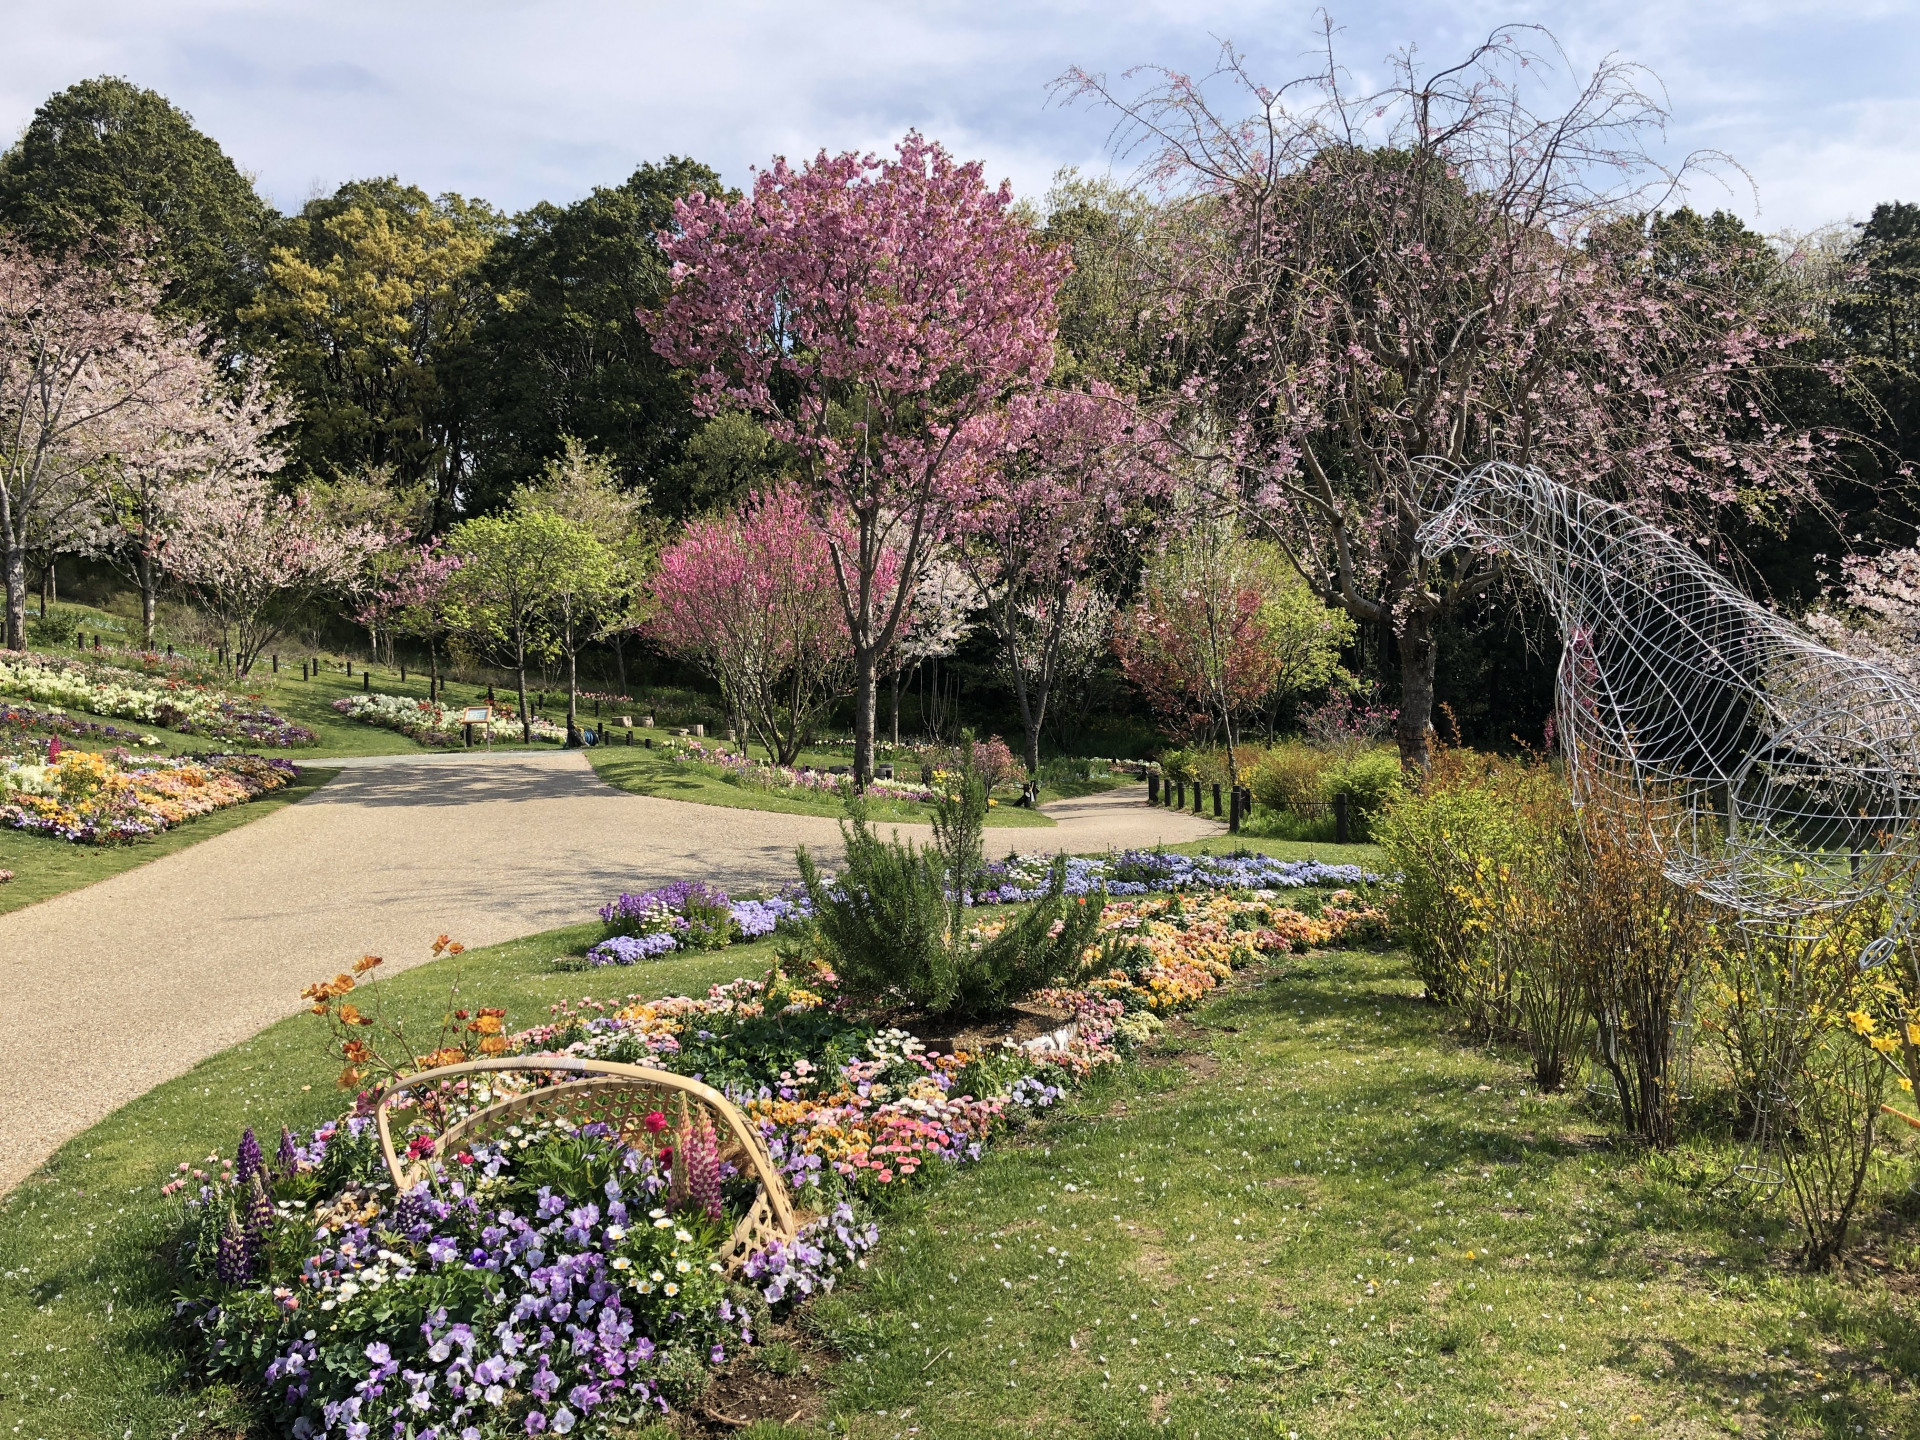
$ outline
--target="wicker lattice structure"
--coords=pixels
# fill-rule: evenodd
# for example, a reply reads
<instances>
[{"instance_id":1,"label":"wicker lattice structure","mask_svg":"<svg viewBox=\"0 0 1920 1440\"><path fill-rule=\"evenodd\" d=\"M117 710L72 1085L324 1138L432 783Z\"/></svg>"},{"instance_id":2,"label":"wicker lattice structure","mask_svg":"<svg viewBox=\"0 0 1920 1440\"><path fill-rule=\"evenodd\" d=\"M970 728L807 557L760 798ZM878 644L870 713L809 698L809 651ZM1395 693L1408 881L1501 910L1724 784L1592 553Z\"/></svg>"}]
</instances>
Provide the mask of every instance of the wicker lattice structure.
<instances>
[{"instance_id":1,"label":"wicker lattice structure","mask_svg":"<svg viewBox=\"0 0 1920 1440\"><path fill-rule=\"evenodd\" d=\"M1803 630L1757 604L1679 541L1620 508L1564 486L1535 469L1492 463L1460 479L1449 505L1421 528L1418 540L1429 555L1460 547L1494 551L1537 587L1555 614L1565 646L1559 668L1557 722L1576 803L1648 819L1668 877L1753 922L1782 927L1884 890L1911 866L1920 807L1920 697L1906 681L1878 665L1823 647Z\"/></svg>"},{"instance_id":2,"label":"wicker lattice structure","mask_svg":"<svg viewBox=\"0 0 1920 1440\"><path fill-rule=\"evenodd\" d=\"M748 1212L736 1226L723 1258L729 1273L736 1273L749 1255L776 1241L793 1241L799 1224L786 1186L753 1125L722 1093L702 1083L670 1072L640 1066L562 1056L531 1056L473 1061L419 1072L382 1095L375 1112L384 1159L398 1189L407 1191L427 1176L427 1162L407 1163L394 1148L388 1112L397 1099L463 1076L502 1071L551 1081L506 1097L458 1120L437 1137L436 1150L443 1155L503 1136L510 1126L530 1126L548 1118L576 1125L599 1122L630 1143L644 1143L646 1115L686 1102L706 1109L721 1137L720 1158L757 1179L760 1189Z\"/></svg>"}]
</instances>

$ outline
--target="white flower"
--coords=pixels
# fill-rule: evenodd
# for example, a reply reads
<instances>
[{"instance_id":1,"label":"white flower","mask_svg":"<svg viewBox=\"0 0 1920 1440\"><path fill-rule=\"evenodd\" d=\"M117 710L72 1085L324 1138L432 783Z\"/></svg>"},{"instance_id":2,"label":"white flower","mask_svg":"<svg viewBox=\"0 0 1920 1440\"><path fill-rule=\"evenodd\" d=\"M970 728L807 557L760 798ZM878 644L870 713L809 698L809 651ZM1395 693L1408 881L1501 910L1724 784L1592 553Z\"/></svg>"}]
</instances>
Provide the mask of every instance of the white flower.
<instances>
[{"instance_id":1,"label":"white flower","mask_svg":"<svg viewBox=\"0 0 1920 1440\"><path fill-rule=\"evenodd\" d=\"M674 1283L669 1283L664 1286L664 1293L670 1297L675 1296L679 1293L679 1286Z\"/></svg>"},{"instance_id":2,"label":"white flower","mask_svg":"<svg viewBox=\"0 0 1920 1440\"><path fill-rule=\"evenodd\" d=\"M678 1229L675 1233L676 1240L683 1243L691 1243L693 1237L688 1232L683 1229Z\"/></svg>"},{"instance_id":3,"label":"white flower","mask_svg":"<svg viewBox=\"0 0 1920 1440\"><path fill-rule=\"evenodd\" d=\"M624 1256L617 1256L611 1261L612 1268L618 1271L623 1271L628 1269L632 1266L630 1260Z\"/></svg>"},{"instance_id":4,"label":"white flower","mask_svg":"<svg viewBox=\"0 0 1920 1440\"><path fill-rule=\"evenodd\" d=\"M675 1264L676 1273L685 1274L689 1272L692 1268L688 1261L682 1259L678 1259Z\"/></svg>"}]
</instances>

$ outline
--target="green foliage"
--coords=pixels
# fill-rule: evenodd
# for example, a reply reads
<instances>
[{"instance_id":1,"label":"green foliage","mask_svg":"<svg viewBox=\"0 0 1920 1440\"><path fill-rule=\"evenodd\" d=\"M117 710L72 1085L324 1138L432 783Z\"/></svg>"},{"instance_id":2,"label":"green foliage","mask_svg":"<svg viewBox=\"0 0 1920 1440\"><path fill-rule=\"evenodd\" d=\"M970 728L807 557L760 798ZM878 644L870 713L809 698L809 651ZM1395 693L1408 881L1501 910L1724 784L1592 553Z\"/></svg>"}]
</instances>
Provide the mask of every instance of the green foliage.
<instances>
[{"instance_id":1,"label":"green foliage","mask_svg":"<svg viewBox=\"0 0 1920 1440\"><path fill-rule=\"evenodd\" d=\"M1271 810L1301 813L1325 799L1321 780L1335 763L1335 757L1329 752L1296 741L1282 743L1269 749L1252 771L1250 785L1257 803Z\"/></svg>"},{"instance_id":2,"label":"green foliage","mask_svg":"<svg viewBox=\"0 0 1920 1440\"><path fill-rule=\"evenodd\" d=\"M658 305L670 280L655 236L672 225L672 202L691 192L724 193L718 175L711 168L677 156L641 166L619 186L599 187L571 205L535 204L505 227L478 269L486 294L463 374L472 391L478 458L473 503L489 509L534 478L572 435L606 456L622 489L649 482L667 510L676 516L732 497L709 484L706 464L684 468L703 436L735 437L724 416L699 429L682 383L654 348L635 311Z\"/></svg>"},{"instance_id":3,"label":"green foliage","mask_svg":"<svg viewBox=\"0 0 1920 1440\"><path fill-rule=\"evenodd\" d=\"M216 142L195 128L190 118L157 93L119 78L105 76L77 83L44 101L15 145L0 160L0 219L36 248L62 251L100 236L153 237L166 270L165 299L182 312L229 330L248 292L273 212Z\"/></svg>"},{"instance_id":4,"label":"green foliage","mask_svg":"<svg viewBox=\"0 0 1920 1440\"><path fill-rule=\"evenodd\" d=\"M949 788L936 803L935 846L919 850L910 842L883 842L872 834L863 803L853 800L843 828L847 865L830 883L821 876L804 847L798 852L802 878L814 906L816 932L826 957L840 977L843 991L871 1003L899 1002L932 1014L982 1015L994 1012L1077 971L1080 957L1097 933L1105 896L1095 903L1065 894L1066 859L1056 856L1044 895L992 936L971 929L960 897L975 886L981 869L981 828L986 808L985 783L970 769L946 777Z\"/></svg>"},{"instance_id":5,"label":"green foliage","mask_svg":"<svg viewBox=\"0 0 1920 1440\"><path fill-rule=\"evenodd\" d=\"M1406 792L1404 773L1397 751L1383 748L1358 752L1338 759L1322 773L1320 790L1327 801L1345 795L1355 838L1365 839L1376 817Z\"/></svg>"},{"instance_id":6,"label":"green foliage","mask_svg":"<svg viewBox=\"0 0 1920 1440\"><path fill-rule=\"evenodd\" d=\"M59 648L72 648L81 630L82 620L80 613L66 608L54 607L43 616L33 616L28 620L27 637L30 648L43 651Z\"/></svg>"}]
</instances>

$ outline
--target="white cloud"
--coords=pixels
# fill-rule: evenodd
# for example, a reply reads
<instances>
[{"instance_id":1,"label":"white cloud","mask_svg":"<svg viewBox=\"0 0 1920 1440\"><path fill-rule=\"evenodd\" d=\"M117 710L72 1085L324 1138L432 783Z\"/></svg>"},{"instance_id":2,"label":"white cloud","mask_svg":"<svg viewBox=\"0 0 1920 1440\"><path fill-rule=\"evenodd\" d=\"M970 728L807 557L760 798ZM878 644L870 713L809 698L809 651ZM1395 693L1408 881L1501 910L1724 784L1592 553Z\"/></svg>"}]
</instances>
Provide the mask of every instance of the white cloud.
<instances>
[{"instance_id":1,"label":"white cloud","mask_svg":"<svg viewBox=\"0 0 1920 1440\"><path fill-rule=\"evenodd\" d=\"M803 157L818 148L881 148L915 125L1033 194L1060 164L1102 165L1108 120L1093 110L1050 103L1046 83L1072 63L1115 74L1139 62L1204 70L1220 36L1242 44L1263 76L1298 74L1315 39L1311 5L1226 1L992 4L686 0L613 5L457 0L100 0L11 16L8 65L0 81L0 129L17 131L46 94L91 74L115 73L160 90L190 112L283 207L351 178L392 172L432 190L455 189L516 208L541 197L565 201L670 151L709 161L735 184L776 151ZM1509 4L1344 6L1341 57L1363 80L1392 48L1413 41L1430 60L1452 55L1506 18L1547 22L1582 64L1613 50L1653 65L1672 93L1676 151L1704 145L1730 150L1758 180L1764 225L1803 228L1920 190L1911 154L1917 116L1909 82L1920 54L1913 4Z\"/></svg>"}]
</instances>

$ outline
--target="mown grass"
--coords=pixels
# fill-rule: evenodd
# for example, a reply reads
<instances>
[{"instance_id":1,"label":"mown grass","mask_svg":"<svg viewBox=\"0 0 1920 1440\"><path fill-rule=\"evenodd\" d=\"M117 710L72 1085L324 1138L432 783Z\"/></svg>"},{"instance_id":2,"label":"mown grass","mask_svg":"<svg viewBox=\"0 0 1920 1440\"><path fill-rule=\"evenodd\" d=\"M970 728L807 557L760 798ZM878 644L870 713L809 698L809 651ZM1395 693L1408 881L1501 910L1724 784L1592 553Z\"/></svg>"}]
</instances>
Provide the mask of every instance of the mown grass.
<instances>
[{"instance_id":1,"label":"mown grass","mask_svg":"<svg viewBox=\"0 0 1920 1440\"><path fill-rule=\"evenodd\" d=\"M157 1191L175 1162L233 1153L242 1126L252 1126L270 1148L282 1124L307 1128L341 1112L344 1101L334 1084L341 1062L327 1053L320 1022L301 1012L148 1093L74 1139L0 1203L0 1435L31 1437L228 1437L245 1431L241 1398L224 1388L201 1389L170 1328L170 1279L159 1257L174 1209ZM771 959L771 944L759 942L617 970L555 972L547 964L556 955L578 953L600 936L601 926L590 923L442 959L393 976L378 985L387 1012L430 1038L456 989L461 1003L506 1005L512 1027L538 1023L549 1005L590 995L701 993L711 984L764 971ZM194 1003L192 997L156 997L156 1003Z\"/></svg>"},{"instance_id":2,"label":"mown grass","mask_svg":"<svg viewBox=\"0 0 1920 1440\"><path fill-rule=\"evenodd\" d=\"M735 785L678 762L663 751L617 743L585 752L595 771L611 786L631 793L711 805L781 813L844 817L845 807L836 795L802 796L774 795ZM914 802L875 799L869 803L869 815L875 822L930 823L932 807ZM985 823L991 828L1052 827L1055 823L1043 814L998 802L989 812Z\"/></svg>"},{"instance_id":3,"label":"mown grass","mask_svg":"<svg viewBox=\"0 0 1920 1440\"><path fill-rule=\"evenodd\" d=\"M14 871L14 879L0 885L0 915L135 868L251 822L304 799L339 773L337 769L302 766L294 784L264 797L185 822L151 838L127 845L99 846L75 844L57 838L10 829L0 829L0 868Z\"/></svg>"},{"instance_id":4,"label":"mown grass","mask_svg":"<svg viewBox=\"0 0 1920 1440\"><path fill-rule=\"evenodd\" d=\"M817 1303L808 1324L843 1359L831 1375L835 1435L1313 1436L1910 1435L1920 1432L1920 1339L1912 1325L1920 1266L1899 1190L1876 1197L1874 1264L1810 1275L1793 1263L1782 1210L1715 1186L1734 1154L1718 1144L1658 1157L1625 1147L1580 1098L1537 1095L1518 1057L1461 1044L1449 1014L1414 999L1420 987L1399 957L1345 953L1298 959L1205 1007L1159 1060L1090 1085L1054 1121L920 1197L894 1217L870 1282Z\"/></svg>"}]
</instances>

